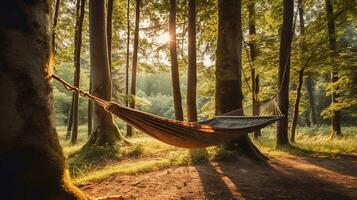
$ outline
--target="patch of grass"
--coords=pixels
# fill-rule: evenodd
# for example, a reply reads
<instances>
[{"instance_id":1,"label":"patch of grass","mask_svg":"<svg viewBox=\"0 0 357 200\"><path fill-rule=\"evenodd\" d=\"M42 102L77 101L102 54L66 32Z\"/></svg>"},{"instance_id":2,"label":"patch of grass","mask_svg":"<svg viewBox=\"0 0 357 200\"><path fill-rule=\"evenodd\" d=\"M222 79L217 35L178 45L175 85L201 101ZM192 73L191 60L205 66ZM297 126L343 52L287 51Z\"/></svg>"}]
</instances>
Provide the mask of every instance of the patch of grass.
<instances>
[{"instance_id":1,"label":"patch of grass","mask_svg":"<svg viewBox=\"0 0 357 200\"><path fill-rule=\"evenodd\" d=\"M270 155L279 156L291 154L296 155L318 157L333 157L337 154L357 154L357 127L343 127L342 130L343 135L340 137L331 138L328 132L329 127L325 126L317 127L309 127L311 128L306 127L298 128L296 136L296 143L293 144L293 147L283 147L279 149L276 149L276 128L269 128L263 129L262 133L262 137L259 138L259 141L254 141L263 153Z\"/></svg>"}]
</instances>

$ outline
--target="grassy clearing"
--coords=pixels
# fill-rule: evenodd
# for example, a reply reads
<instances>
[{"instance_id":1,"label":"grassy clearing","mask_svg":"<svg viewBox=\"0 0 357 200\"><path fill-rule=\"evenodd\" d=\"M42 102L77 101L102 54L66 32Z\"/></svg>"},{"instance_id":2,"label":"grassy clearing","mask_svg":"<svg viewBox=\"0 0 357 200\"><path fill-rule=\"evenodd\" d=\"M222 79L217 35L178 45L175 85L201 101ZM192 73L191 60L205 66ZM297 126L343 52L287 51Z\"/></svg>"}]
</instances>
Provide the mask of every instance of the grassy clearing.
<instances>
[{"instance_id":1,"label":"grassy clearing","mask_svg":"<svg viewBox=\"0 0 357 200\"><path fill-rule=\"evenodd\" d=\"M357 127L342 127L343 136L335 138L331 138L328 134L328 127L313 127L309 128L305 127L297 129L296 141L293 145L298 148L290 149L283 149L277 150L275 137L276 137L276 128L269 128L263 129L262 134L263 135L259 140L255 142L263 152L269 155L273 155L277 156L282 155L291 154L307 156L325 157L329 157L334 156L337 154L357 154Z\"/></svg>"},{"instance_id":2,"label":"grassy clearing","mask_svg":"<svg viewBox=\"0 0 357 200\"><path fill-rule=\"evenodd\" d=\"M102 151L97 151L99 154L94 154L93 158L84 161L73 159L79 151L82 144L86 141L87 133L85 127L80 127L79 132L78 145L71 145L65 138L65 127L58 127L59 137L65 154L69 158L69 169L74 183L78 185L107 178L114 174L129 174L142 173L154 170L166 168L173 166L191 165L200 164L213 161L228 160L234 159L238 154L220 147L213 147L191 150L174 147L160 142L150 137L140 133L136 134L133 138L129 138L133 145L129 146L112 148L100 147ZM275 149L275 141L276 129L272 127L263 130L261 139L255 142L260 149L268 156L279 156L292 154L296 155L322 157L330 157L336 154L357 154L357 127L343 127L344 136L339 138L330 138L327 134L328 127L299 128L297 133L295 149ZM98 155L102 152L104 155Z\"/></svg>"}]
</instances>

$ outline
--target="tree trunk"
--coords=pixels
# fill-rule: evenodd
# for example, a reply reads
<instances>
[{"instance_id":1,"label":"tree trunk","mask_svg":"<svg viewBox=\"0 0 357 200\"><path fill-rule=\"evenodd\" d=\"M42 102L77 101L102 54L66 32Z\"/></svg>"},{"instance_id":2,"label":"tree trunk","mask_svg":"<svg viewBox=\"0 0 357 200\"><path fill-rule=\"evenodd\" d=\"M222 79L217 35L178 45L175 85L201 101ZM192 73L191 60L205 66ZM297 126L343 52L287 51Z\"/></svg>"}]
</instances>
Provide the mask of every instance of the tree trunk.
<instances>
[{"instance_id":1,"label":"tree trunk","mask_svg":"<svg viewBox=\"0 0 357 200\"><path fill-rule=\"evenodd\" d=\"M127 36L126 53L126 69L125 73L126 77L126 91L125 91L128 98L129 93L129 68L130 50L130 0L127 0ZM125 105L128 106L128 99L127 97L125 100Z\"/></svg>"},{"instance_id":2,"label":"tree trunk","mask_svg":"<svg viewBox=\"0 0 357 200\"><path fill-rule=\"evenodd\" d=\"M66 139L69 139L71 135L72 126L73 122L73 116L74 100L74 95L75 95L73 92L72 97L72 98L70 106L68 111L67 124Z\"/></svg>"},{"instance_id":3,"label":"tree trunk","mask_svg":"<svg viewBox=\"0 0 357 200\"><path fill-rule=\"evenodd\" d=\"M90 100L88 100L87 121L87 130L88 128L87 132L88 138L89 138L92 131L92 123L93 119L92 115L93 111L93 102ZM91 92L91 80L89 84L90 84L89 92L90 90Z\"/></svg>"},{"instance_id":4,"label":"tree trunk","mask_svg":"<svg viewBox=\"0 0 357 200\"><path fill-rule=\"evenodd\" d=\"M55 56L56 53L56 30L58 19L59 9L61 0L60 2L60 0L56 0L55 6L55 10L53 19L52 32L52 51Z\"/></svg>"},{"instance_id":5,"label":"tree trunk","mask_svg":"<svg viewBox=\"0 0 357 200\"><path fill-rule=\"evenodd\" d=\"M197 121L197 117L196 96L197 78L196 59L196 0L189 0L188 3L188 72L187 95L187 113L188 121Z\"/></svg>"},{"instance_id":6,"label":"tree trunk","mask_svg":"<svg viewBox=\"0 0 357 200\"><path fill-rule=\"evenodd\" d=\"M218 115L237 109L242 108L242 104L243 98L241 77L242 63L241 52L242 54L242 41L241 18L241 1L233 1L219 0L218 7L218 38L216 56L216 89L215 100L216 114ZM264 159L265 157L252 143L247 135L245 135L228 144L228 148L233 148L245 154L249 157L258 160Z\"/></svg>"},{"instance_id":7,"label":"tree trunk","mask_svg":"<svg viewBox=\"0 0 357 200\"><path fill-rule=\"evenodd\" d=\"M298 86L296 89L296 97L294 107L293 116L291 132L290 139L291 142L295 142L295 136L296 128L298 120L299 112L299 105L301 97L301 91L303 83L303 79L304 69L300 69L302 70L299 70L298 82Z\"/></svg>"},{"instance_id":8,"label":"tree trunk","mask_svg":"<svg viewBox=\"0 0 357 200\"><path fill-rule=\"evenodd\" d=\"M130 108L135 108L135 100L136 90L137 74L137 70L138 52L139 34L140 16L140 12L141 0L136 0L136 8L135 21L134 40L133 58L132 65L132 69L131 86L130 91L131 89L131 97L132 97L130 101ZM127 126L127 136L130 137L133 135L133 129L131 126Z\"/></svg>"},{"instance_id":9,"label":"tree trunk","mask_svg":"<svg viewBox=\"0 0 357 200\"><path fill-rule=\"evenodd\" d=\"M300 68L298 78L298 85L296 89L296 96L293 113L292 125L290 139L291 142L295 142L295 137L296 129L298 121L299 113L299 107L301 96L301 91L303 83L304 70L308 63L304 63L305 55L306 51L304 38L303 38L305 34L304 19L304 11L303 6L301 0L298 0L298 9L299 13L300 29L301 35L300 35L303 39L301 46L301 53Z\"/></svg>"},{"instance_id":10,"label":"tree trunk","mask_svg":"<svg viewBox=\"0 0 357 200\"><path fill-rule=\"evenodd\" d=\"M279 90L278 99L278 104L281 111L284 116L278 121L277 128L277 146L289 145L288 134L288 119L289 97L289 90L290 68L290 62L291 46L293 34L293 27L294 1L288 0L283 1L284 8L283 21L281 37L280 44L279 67L279 79L278 86Z\"/></svg>"},{"instance_id":11,"label":"tree trunk","mask_svg":"<svg viewBox=\"0 0 357 200\"><path fill-rule=\"evenodd\" d=\"M80 57L81 53L82 37L82 30L83 22L85 11L85 0L77 0L76 11L77 18L76 22L75 37L74 61L75 70L74 77L74 86L78 88L79 88L80 76ZM72 144L76 144L77 140L78 131L79 111L78 112L79 102L79 97L78 93L74 93L73 100L73 120L72 124L71 141Z\"/></svg>"},{"instance_id":12,"label":"tree trunk","mask_svg":"<svg viewBox=\"0 0 357 200\"><path fill-rule=\"evenodd\" d=\"M317 124L316 113L315 102L313 88L313 80L311 76L312 75L308 75L306 79L306 84L305 84L308 96L310 109L310 113L309 118L312 124L315 125Z\"/></svg>"},{"instance_id":13,"label":"tree trunk","mask_svg":"<svg viewBox=\"0 0 357 200\"><path fill-rule=\"evenodd\" d=\"M129 104L128 98L129 94L129 68L130 62L129 64L130 54L130 0L127 0L127 36L126 53L126 69L125 73L126 77L126 86L125 91L126 89L126 95L125 104L128 108ZM132 130L131 126L127 124L127 131L126 135L129 136L133 135L132 134Z\"/></svg>"},{"instance_id":14,"label":"tree trunk","mask_svg":"<svg viewBox=\"0 0 357 200\"><path fill-rule=\"evenodd\" d=\"M91 93L96 96L110 102L112 93L112 84L108 59L108 51L106 34L105 23L105 1L89 0L89 16L90 48L91 85ZM101 106L93 103L93 109L92 118L93 116L92 132L86 146L91 145L103 146L106 145L114 145L118 141L122 139L116 126L114 125L112 115L104 110Z\"/></svg>"},{"instance_id":15,"label":"tree trunk","mask_svg":"<svg viewBox=\"0 0 357 200\"><path fill-rule=\"evenodd\" d=\"M107 33L108 51L108 59L110 71L110 75L111 74L112 68L112 34L112 23L113 5L113 0L108 0L107 5L107 18L106 23L107 23L106 27L107 29Z\"/></svg>"},{"instance_id":16,"label":"tree trunk","mask_svg":"<svg viewBox=\"0 0 357 200\"><path fill-rule=\"evenodd\" d=\"M2 14L0 25L0 58L1 62L0 69L0 91L3 95L0 99L0 178L0 189L1 199L88 199L81 191L70 184L69 175L65 165L65 159L56 133L52 83L49 78L53 70L52 65L51 27L50 22L52 10L50 1L6 1L1 4L0 10Z\"/></svg>"},{"instance_id":17,"label":"tree trunk","mask_svg":"<svg viewBox=\"0 0 357 200\"><path fill-rule=\"evenodd\" d=\"M333 8L333 1L331 0L326 0L327 19L328 29L329 46L331 53L330 57L332 61L336 53L336 39L335 22ZM334 110L332 114L331 121L331 133L333 136L337 135L341 135L340 118L340 111L338 110ZM333 84L338 81L339 77L338 72L332 68L331 73L331 84ZM335 102L336 104L339 97L339 95L333 91L339 88L332 88L331 101L332 106ZM335 62L330 62L333 63Z\"/></svg>"},{"instance_id":18,"label":"tree trunk","mask_svg":"<svg viewBox=\"0 0 357 200\"><path fill-rule=\"evenodd\" d=\"M255 59L257 52L257 48L255 43L253 39L250 38L250 40L248 44L250 48L250 58L252 66L251 69L252 92L252 102L253 106L252 107L252 111L253 115L259 115L260 111L260 107L258 99L259 85L259 76L256 75L254 64ZM255 3L256 2L252 1L248 3L248 7L249 25L249 36L253 38L256 34L255 19ZM257 139L261 135L261 131L259 130L255 132L254 133L254 138Z\"/></svg>"},{"instance_id":19,"label":"tree trunk","mask_svg":"<svg viewBox=\"0 0 357 200\"><path fill-rule=\"evenodd\" d=\"M183 121L183 115L182 102L180 88L179 74L178 63L177 55L176 40L176 0L170 0L170 5L169 26L169 30L170 40L169 45L170 49L171 65L172 87L172 92L173 96L174 106L175 115L177 120Z\"/></svg>"}]
</instances>

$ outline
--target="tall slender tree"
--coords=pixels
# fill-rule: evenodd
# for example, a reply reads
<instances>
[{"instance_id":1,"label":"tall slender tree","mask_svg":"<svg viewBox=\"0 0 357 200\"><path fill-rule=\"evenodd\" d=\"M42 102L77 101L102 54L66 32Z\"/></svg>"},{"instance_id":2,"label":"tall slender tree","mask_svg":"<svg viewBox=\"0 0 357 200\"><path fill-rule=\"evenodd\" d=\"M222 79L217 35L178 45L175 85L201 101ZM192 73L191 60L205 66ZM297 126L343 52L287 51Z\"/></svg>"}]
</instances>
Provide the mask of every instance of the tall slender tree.
<instances>
[{"instance_id":1,"label":"tall slender tree","mask_svg":"<svg viewBox=\"0 0 357 200\"><path fill-rule=\"evenodd\" d=\"M89 21L90 51L91 83L91 92L93 95L109 101L111 100L112 92L112 83L110 74L110 70L108 58L108 54L107 37L105 25L105 1L89 0ZM93 117L92 132L86 146L84 147L94 144L98 146L109 145L114 145L118 141L122 139L117 127L114 125L112 115L105 111L101 106L94 104L92 116Z\"/></svg>"},{"instance_id":2,"label":"tall slender tree","mask_svg":"<svg viewBox=\"0 0 357 200\"><path fill-rule=\"evenodd\" d=\"M82 30L85 11L85 0L77 0L76 7L76 23L75 34L74 63L75 68L74 77L74 86L79 87L80 79L80 58L81 54L82 38ZM73 104L72 113L73 111L71 134L71 143L74 144L77 142L78 129L79 113L78 109L79 103L79 97L78 93L74 93L73 98Z\"/></svg>"},{"instance_id":3,"label":"tall slender tree","mask_svg":"<svg viewBox=\"0 0 357 200\"><path fill-rule=\"evenodd\" d=\"M188 121L197 121L197 117L196 96L197 78L196 59L196 0L188 0L188 72L187 95L187 113Z\"/></svg>"},{"instance_id":4,"label":"tall slender tree","mask_svg":"<svg viewBox=\"0 0 357 200\"><path fill-rule=\"evenodd\" d=\"M218 5L218 34L216 56L216 87L215 100L216 114L219 115L226 113L230 111L242 108L242 104L243 98L241 77L242 75L242 40L241 17L241 0L233 1L219 0ZM253 145L248 136L248 135L239 138L227 145L230 148L237 150L254 159L258 160L265 159L265 156ZM242 110L242 115L244 114Z\"/></svg>"},{"instance_id":5,"label":"tall slender tree","mask_svg":"<svg viewBox=\"0 0 357 200\"><path fill-rule=\"evenodd\" d=\"M328 31L328 35L330 52L330 57L332 61L333 60L336 53L336 37L335 22L335 18L333 8L333 1L331 0L326 0L325 2L326 6ZM338 110L334 110L332 111L331 122L331 134L334 135L341 135L340 116L340 111ZM339 75L334 66L331 71L331 84L333 84L337 82L339 78ZM332 105L337 103L337 100L339 97L335 90L339 88L332 87L331 99L331 103ZM331 61L331 64L335 62Z\"/></svg>"},{"instance_id":6,"label":"tall slender tree","mask_svg":"<svg viewBox=\"0 0 357 200\"><path fill-rule=\"evenodd\" d=\"M132 68L131 85L131 89L130 87L131 92L131 94L130 92L132 98L130 102L130 106L131 108L135 108L135 101L136 89L137 75L138 55L139 34L140 16L140 14L141 0L136 0L135 19L134 41L133 54ZM129 137L133 135L133 131L131 126L128 126L127 132L127 136L129 136Z\"/></svg>"},{"instance_id":7,"label":"tall slender tree","mask_svg":"<svg viewBox=\"0 0 357 200\"><path fill-rule=\"evenodd\" d=\"M127 0L127 14L126 18L127 22L127 34L126 51L126 65L125 72L126 80L125 84L126 84L125 90L127 97L129 94L129 68L130 62L129 64L130 56L130 0ZM126 98L125 103L127 107L128 105L128 98Z\"/></svg>"},{"instance_id":8,"label":"tall slender tree","mask_svg":"<svg viewBox=\"0 0 357 200\"><path fill-rule=\"evenodd\" d=\"M106 24L107 32L108 50L108 58L110 70L112 71L112 27L113 9L113 1L115 0L108 0L107 3L107 15Z\"/></svg>"},{"instance_id":9,"label":"tall slender tree","mask_svg":"<svg viewBox=\"0 0 357 200\"><path fill-rule=\"evenodd\" d=\"M249 50L249 54L251 65L251 75L252 95L252 102L253 106L252 107L252 111L253 115L259 115L260 111L260 107L258 98L259 88L259 77L260 76L256 75L255 65L254 65L256 57L257 51L257 46L255 42L254 36L256 35L255 5L255 1L249 1L248 4L248 14L249 20L248 18L249 24L249 34L250 38L248 43L250 51ZM254 138L257 139L261 134L261 130L254 132Z\"/></svg>"},{"instance_id":10,"label":"tall slender tree","mask_svg":"<svg viewBox=\"0 0 357 200\"><path fill-rule=\"evenodd\" d=\"M302 2L302 0L298 0L298 11L299 15L300 31L300 37L302 38L301 45L300 50L301 48L301 53L300 68L298 72L298 84L296 90L296 97L294 106L292 124L291 129L290 140L291 142L295 142L295 136L296 130L299 114L299 109L301 96L301 92L303 84L304 72L306 68L308 60L306 60L306 47L304 38L305 34L304 15L304 10Z\"/></svg>"},{"instance_id":11,"label":"tall slender tree","mask_svg":"<svg viewBox=\"0 0 357 200\"><path fill-rule=\"evenodd\" d=\"M130 0L127 0L127 14L126 18L127 22L127 34L126 53L126 59L125 78L125 92L126 96L125 103L126 106L129 106L129 102L128 98L129 94L129 77L130 53ZM127 125L127 136L133 135L132 134L132 129L130 125Z\"/></svg>"},{"instance_id":12,"label":"tall slender tree","mask_svg":"<svg viewBox=\"0 0 357 200\"><path fill-rule=\"evenodd\" d=\"M60 3L61 3L61 0L56 0L55 5L55 9L53 18L52 31L52 51L55 56L56 50L56 32L58 19Z\"/></svg>"},{"instance_id":13,"label":"tall slender tree","mask_svg":"<svg viewBox=\"0 0 357 200\"><path fill-rule=\"evenodd\" d=\"M289 145L288 134L288 119L289 97L289 90L290 68L290 62L291 46L293 34L293 25L294 5L294 1L288 0L283 0L283 22L282 27L280 44L279 63L279 70L278 93L279 91L278 98L278 104L281 111L284 116L278 123L277 128L277 146Z\"/></svg>"},{"instance_id":14,"label":"tall slender tree","mask_svg":"<svg viewBox=\"0 0 357 200\"><path fill-rule=\"evenodd\" d=\"M183 114L182 101L180 87L179 75L178 62L177 56L176 39L176 9L177 5L176 4L176 0L170 0L170 4L169 25L169 33L170 37L169 46L170 50L171 66L172 88L175 116L177 120L179 120L183 121Z\"/></svg>"},{"instance_id":15,"label":"tall slender tree","mask_svg":"<svg viewBox=\"0 0 357 200\"><path fill-rule=\"evenodd\" d=\"M52 82L49 78L53 71L52 66L51 25L50 21L52 12L51 5L52 1L3 1L0 7L1 18L0 27L0 57L1 63L0 72L0 91L3 95L0 99L0 178L0 187L1 199L87 199L85 195L72 185L70 183L69 175L66 169L65 160L56 132Z\"/></svg>"}]
</instances>

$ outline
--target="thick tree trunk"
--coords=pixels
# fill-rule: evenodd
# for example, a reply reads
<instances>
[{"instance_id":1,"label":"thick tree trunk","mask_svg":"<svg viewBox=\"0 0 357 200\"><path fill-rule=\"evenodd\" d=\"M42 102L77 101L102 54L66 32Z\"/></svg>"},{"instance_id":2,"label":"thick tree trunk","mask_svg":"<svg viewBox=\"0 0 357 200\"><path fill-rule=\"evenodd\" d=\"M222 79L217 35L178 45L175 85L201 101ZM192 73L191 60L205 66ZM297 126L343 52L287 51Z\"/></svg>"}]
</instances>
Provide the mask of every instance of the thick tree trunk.
<instances>
[{"instance_id":1,"label":"thick tree trunk","mask_svg":"<svg viewBox=\"0 0 357 200\"><path fill-rule=\"evenodd\" d=\"M180 89L179 73L178 64L177 54L176 41L176 0L170 0L170 5L169 26L169 30L170 40L169 45L170 51L171 65L172 87L172 92L173 96L174 106L175 115L177 120L183 121L183 116L182 101Z\"/></svg>"},{"instance_id":2,"label":"thick tree trunk","mask_svg":"<svg viewBox=\"0 0 357 200\"><path fill-rule=\"evenodd\" d=\"M89 0L89 16L90 48L91 82L91 93L95 96L99 97L110 102L112 93L112 85L108 57L108 51L105 24L105 1ZM92 117L93 117L92 132L86 146L94 144L98 146L113 145L118 141L122 139L116 126L114 125L112 115L104 110L105 109L94 103Z\"/></svg>"},{"instance_id":3,"label":"thick tree trunk","mask_svg":"<svg viewBox=\"0 0 357 200\"><path fill-rule=\"evenodd\" d=\"M253 115L259 115L260 111L260 107L258 99L259 87L259 76L256 75L254 64L255 59L257 52L257 47L254 41L251 38L248 44L250 48L250 58L252 66L251 67L251 72L252 92L252 102L253 106L252 107L252 111ZM256 34L255 19L255 3L256 2L252 1L248 3L249 29L249 36L253 38ZM254 138L257 139L261 134L261 130L254 132Z\"/></svg>"},{"instance_id":4,"label":"thick tree trunk","mask_svg":"<svg viewBox=\"0 0 357 200\"><path fill-rule=\"evenodd\" d=\"M0 20L0 58L1 62L0 69L0 91L3 95L0 99L0 189L1 199L87 199L85 195L69 183L69 175L65 167L65 159L57 137L53 105L52 84L49 78L52 72L51 37L51 1L6 1L1 4L0 9L2 16Z\"/></svg>"},{"instance_id":5,"label":"thick tree trunk","mask_svg":"<svg viewBox=\"0 0 357 200\"><path fill-rule=\"evenodd\" d=\"M196 96L197 78L196 59L196 0L189 0L188 3L188 72L187 95L187 113L188 121L197 121L197 117Z\"/></svg>"},{"instance_id":6,"label":"thick tree trunk","mask_svg":"<svg viewBox=\"0 0 357 200\"><path fill-rule=\"evenodd\" d=\"M328 30L329 46L331 53L331 59L332 61L336 53L336 38L335 23L335 19L333 9L333 1L331 0L326 0L326 5ZM333 136L336 135L341 135L340 116L340 111L333 111L331 119L331 133ZM332 84L338 81L339 77L339 76L336 70L332 69L331 72L331 84ZM333 91L338 88L332 88L333 92L332 91L331 98L331 103L332 105L336 103L339 96L336 92Z\"/></svg>"},{"instance_id":7,"label":"thick tree trunk","mask_svg":"<svg viewBox=\"0 0 357 200\"><path fill-rule=\"evenodd\" d=\"M77 16L75 34L75 39L74 60L75 71L74 76L74 86L75 86L79 88L80 76L80 57L81 53L82 37L82 31L85 8L85 0L77 0L76 11ZM78 133L79 109L78 111L79 103L79 97L78 93L74 93L73 100L73 118L71 136L71 143L76 145Z\"/></svg>"},{"instance_id":8,"label":"thick tree trunk","mask_svg":"<svg viewBox=\"0 0 357 200\"><path fill-rule=\"evenodd\" d=\"M55 4L55 8L53 20L52 29L52 51L55 56L56 50L56 31L58 19L59 9L61 0L56 0Z\"/></svg>"},{"instance_id":9,"label":"thick tree trunk","mask_svg":"<svg viewBox=\"0 0 357 200\"><path fill-rule=\"evenodd\" d=\"M108 59L110 71L110 75L111 74L112 68L112 25L113 7L113 0L108 0L107 3L107 18L106 23L107 33L108 51Z\"/></svg>"},{"instance_id":10,"label":"thick tree trunk","mask_svg":"<svg viewBox=\"0 0 357 200\"><path fill-rule=\"evenodd\" d=\"M129 106L129 102L128 98L129 94L129 68L130 62L129 64L130 54L130 0L127 0L127 36L126 53L126 69L125 73L126 79L126 87L125 89L127 98L125 100L125 105L128 106ZM126 135L129 136L133 135L132 134L132 127L129 125L127 125L127 131Z\"/></svg>"},{"instance_id":11,"label":"thick tree trunk","mask_svg":"<svg viewBox=\"0 0 357 200\"><path fill-rule=\"evenodd\" d=\"M134 39L133 55L132 68L132 72L130 93L132 97L132 98L129 104L130 104L130 108L135 108L135 98L136 92L137 72L138 52L139 34L140 16L140 12L141 0L136 0L135 22ZM131 126L127 126L127 136L130 137L133 135L133 129Z\"/></svg>"},{"instance_id":12,"label":"thick tree trunk","mask_svg":"<svg viewBox=\"0 0 357 200\"><path fill-rule=\"evenodd\" d=\"M296 89L296 97L295 101L293 114L292 125L290 139L291 142L295 142L295 136L298 119L299 113L299 107L301 96L301 91L303 83L303 77L304 71L302 68L300 71L299 69L298 84L298 85Z\"/></svg>"},{"instance_id":13,"label":"thick tree trunk","mask_svg":"<svg viewBox=\"0 0 357 200\"><path fill-rule=\"evenodd\" d=\"M311 76L312 75L308 75L306 79L306 84L305 84L308 96L309 101L310 113L309 118L312 124L315 125L317 124L316 113L315 101L314 97L313 86L313 80Z\"/></svg>"},{"instance_id":14,"label":"thick tree trunk","mask_svg":"<svg viewBox=\"0 0 357 200\"><path fill-rule=\"evenodd\" d=\"M242 54L242 41L241 18L241 1L233 1L219 0L218 7L218 38L216 56L216 89L215 100L216 114L218 115L237 109L242 108L242 104L243 98L241 77L242 63L241 52ZM229 148L233 148L241 152L254 159L259 160L265 158L252 143L247 135L239 138L227 145Z\"/></svg>"},{"instance_id":15,"label":"thick tree trunk","mask_svg":"<svg viewBox=\"0 0 357 200\"><path fill-rule=\"evenodd\" d=\"M278 123L277 128L277 146L289 145L288 134L288 119L289 97L289 90L290 68L290 62L291 46L293 34L293 27L294 1L288 0L283 0L284 9L282 30L280 44L279 67L279 79L278 86L279 90L278 99L278 104L281 111L284 116Z\"/></svg>"}]
</instances>

